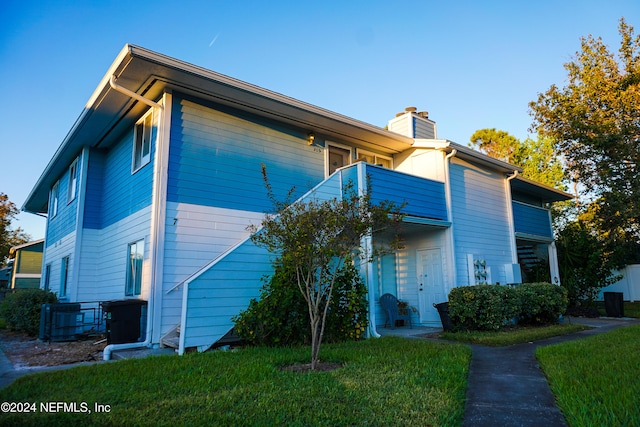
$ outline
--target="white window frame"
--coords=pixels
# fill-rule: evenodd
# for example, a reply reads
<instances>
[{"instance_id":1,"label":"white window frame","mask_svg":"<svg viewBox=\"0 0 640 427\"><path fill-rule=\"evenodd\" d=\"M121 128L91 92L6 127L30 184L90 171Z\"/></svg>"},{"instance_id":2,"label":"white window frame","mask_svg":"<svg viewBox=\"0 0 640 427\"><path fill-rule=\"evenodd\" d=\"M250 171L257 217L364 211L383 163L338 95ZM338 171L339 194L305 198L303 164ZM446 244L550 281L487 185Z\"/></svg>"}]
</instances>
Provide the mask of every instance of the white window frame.
<instances>
[{"instance_id":1,"label":"white window frame","mask_svg":"<svg viewBox=\"0 0 640 427\"><path fill-rule=\"evenodd\" d=\"M330 174L329 156L330 152L330 148L333 147L340 149L345 150L349 152L349 160L348 165L353 163L353 147L345 145L332 142L327 142L325 152L325 178L327 178Z\"/></svg>"},{"instance_id":2,"label":"white window frame","mask_svg":"<svg viewBox=\"0 0 640 427\"><path fill-rule=\"evenodd\" d=\"M127 260L126 271L125 292L125 296L129 297L140 296L142 291L142 281L144 258L145 239L141 239L136 241L132 242L127 245ZM136 254L141 253L141 257L137 263L138 258L133 258L132 248L135 248Z\"/></svg>"},{"instance_id":3,"label":"white window frame","mask_svg":"<svg viewBox=\"0 0 640 427\"><path fill-rule=\"evenodd\" d=\"M59 181L57 181L53 186L51 190L49 214L51 218L55 217L58 213L59 207Z\"/></svg>"},{"instance_id":4,"label":"white window frame","mask_svg":"<svg viewBox=\"0 0 640 427\"><path fill-rule=\"evenodd\" d=\"M48 291L50 288L51 265L50 263L45 265L44 277L44 281L43 286L44 284L44 290Z\"/></svg>"},{"instance_id":5,"label":"white window frame","mask_svg":"<svg viewBox=\"0 0 640 427\"><path fill-rule=\"evenodd\" d=\"M61 278L59 295L62 299L67 297L69 277L70 263L70 256L64 256L61 261Z\"/></svg>"},{"instance_id":6,"label":"white window frame","mask_svg":"<svg viewBox=\"0 0 640 427\"><path fill-rule=\"evenodd\" d=\"M359 149L357 149L357 151L356 156L358 160L362 159L365 156L369 156L374 158L374 161L370 164L379 165L378 160L379 159L383 159L389 161L390 166L389 169L393 170L394 166L393 161L393 157L388 156L379 154L365 150Z\"/></svg>"},{"instance_id":7,"label":"white window frame","mask_svg":"<svg viewBox=\"0 0 640 427\"><path fill-rule=\"evenodd\" d=\"M132 152L132 175L150 162L153 142L153 136L154 118L153 109L151 109L136 122L134 129L134 134Z\"/></svg>"},{"instance_id":8,"label":"white window frame","mask_svg":"<svg viewBox=\"0 0 640 427\"><path fill-rule=\"evenodd\" d=\"M72 163L69 168L68 190L67 195L67 203L69 203L75 199L77 194L78 170L78 159L76 158Z\"/></svg>"}]
</instances>

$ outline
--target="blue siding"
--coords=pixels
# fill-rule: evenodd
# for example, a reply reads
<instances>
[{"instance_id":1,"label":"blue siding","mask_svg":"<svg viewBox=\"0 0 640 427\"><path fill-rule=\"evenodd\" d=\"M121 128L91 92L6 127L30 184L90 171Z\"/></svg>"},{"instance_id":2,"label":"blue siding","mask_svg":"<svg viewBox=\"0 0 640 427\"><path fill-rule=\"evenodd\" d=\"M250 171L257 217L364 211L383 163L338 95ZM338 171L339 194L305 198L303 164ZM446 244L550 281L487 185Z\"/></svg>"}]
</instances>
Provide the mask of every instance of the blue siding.
<instances>
[{"instance_id":1,"label":"blue siding","mask_svg":"<svg viewBox=\"0 0 640 427\"><path fill-rule=\"evenodd\" d=\"M90 158L87 192L87 207L85 211L85 228L103 229L137 212L151 204L153 180L153 164L157 138L153 138L151 157L151 161L135 173L131 173L132 161L133 126L109 151L103 154L97 151L92 151ZM154 135L158 134L154 129Z\"/></svg>"},{"instance_id":2,"label":"blue siding","mask_svg":"<svg viewBox=\"0 0 640 427\"><path fill-rule=\"evenodd\" d=\"M515 232L552 239L553 236L549 213L547 209L540 208L517 202L512 202L513 210Z\"/></svg>"},{"instance_id":3,"label":"blue siding","mask_svg":"<svg viewBox=\"0 0 640 427\"><path fill-rule=\"evenodd\" d=\"M273 273L272 261L275 255L256 245L248 238L232 251L221 256L218 261L197 277L189 281L186 305L182 310L186 310L186 323L181 326L185 341L185 347L208 347L217 341L233 327L232 317L247 307L251 298L258 297L263 278ZM333 175L315 188L301 200L317 199L322 200L339 196L339 184L340 174L346 174L356 170L354 166ZM344 175L343 182L347 182Z\"/></svg>"},{"instance_id":4,"label":"blue siding","mask_svg":"<svg viewBox=\"0 0 640 427\"><path fill-rule=\"evenodd\" d=\"M104 167L105 161L105 153L100 150L91 150L89 154L85 199L84 220L84 227L92 229L101 229L101 224L102 200Z\"/></svg>"},{"instance_id":5,"label":"blue siding","mask_svg":"<svg viewBox=\"0 0 640 427\"><path fill-rule=\"evenodd\" d=\"M491 270L492 282L506 283L505 265L512 263L511 242L513 236L509 221L504 174L483 169L453 157L450 169L451 187L452 219L454 230L456 285L461 286L474 284L474 278L469 275L467 255L473 255L475 259L484 259Z\"/></svg>"},{"instance_id":6,"label":"blue siding","mask_svg":"<svg viewBox=\"0 0 640 427\"><path fill-rule=\"evenodd\" d=\"M372 203L376 204L382 201L387 200L400 204L407 202L402 212L410 216L440 220L447 220L447 214L444 183L430 180L378 167L367 165L367 174L370 178Z\"/></svg>"},{"instance_id":7,"label":"blue siding","mask_svg":"<svg viewBox=\"0 0 640 427\"><path fill-rule=\"evenodd\" d=\"M49 246L57 242L62 238L75 230L77 212L78 195L76 191L76 196L70 203L68 199L69 171L68 167L64 174L59 178L58 203L58 211L56 216L48 218L48 223L46 235L46 244ZM81 165L81 159L77 162ZM80 173L78 170L78 177Z\"/></svg>"},{"instance_id":8,"label":"blue siding","mask_svg":"<svg viewBox=\"0 0 640 427\"><path fill-rule=\"evenodd\" d=\"M303 130L295 131L269 122L218 106L207 107L175 96L171 130L171 140L169 160L168 201L173 202L258 212L270 210L273 206L267 198L260 165L265 163L271 184L277 197L284 198L291 187L296 185L297 197L323 180L324 160L323 153L306 143L306 134Z\"/></svg>"}]
</instances>

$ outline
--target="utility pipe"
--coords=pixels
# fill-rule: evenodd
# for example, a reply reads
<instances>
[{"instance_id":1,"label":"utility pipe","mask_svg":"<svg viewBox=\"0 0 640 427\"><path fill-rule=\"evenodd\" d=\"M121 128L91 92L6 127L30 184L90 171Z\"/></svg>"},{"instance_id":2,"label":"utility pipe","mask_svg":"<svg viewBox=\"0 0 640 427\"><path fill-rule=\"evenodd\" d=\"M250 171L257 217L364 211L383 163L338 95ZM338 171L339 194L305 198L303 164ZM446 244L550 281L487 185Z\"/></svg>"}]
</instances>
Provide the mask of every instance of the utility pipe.
<instances>
[{"instance_id":1,"label":"utility pipe","mask_svg":"<svg viewBox=\"0 0 640 427\"><path fill-rule=\"evenodd\" d=\"M447 210L447 218L451 225L447 230L447 234L449 242L450 254L450 258L454 267L456 265L455 243L453 227L454 228L452 200L451 182L450 169L450 159L456 156L458 150L454 148L451 152L446 155L444 159L445 175L446 184L445 189L445 195ZM454 287L457 282L456 269L454 268L451 271L451 283ZM447 295L451 291L451 287L448 287Z\"/></svg>"},{"instance_id":2,"label":"utility pipe","mask_svg":"<svg viewBox=\"0 0 640 427\"><path fill-rule=\"evenodd\" d=\"M115 75L111 75L109 82L111 87L111 88L141 102L152 107L159 108L161 111L163 108L163 106L140 95L132 91L121 86L116 84L116 79Z\"/></svg>"},{"instance_id":3,"label":"utility pipe","mask_svg":"<svg viewBox=\"0 0 640 427\"><path fill-rule=\"evenodd\" d=\"M145 342L140 342L116 344L110 344L105 347L103 351L103 360L107 361L111 359L111 351L144 347L151 347L152 337L153 311L155 307L154 295L150 297L147 306L147 317ZM116 79L115 75L111 75L109 82L111 87L115 90L124 94L145 104L158 109L163 110L163 106L144 97L136 93L116 84Z\"/></svg>"},{"instance_id":4,"label":"utility pipe","mask_svg":"<svg viewBox=\"0 0 640 427\"><path fill-rule=\"evenodd\" d=\"M511 176L506 177L505 191L507 198L507 212L509 224L510 234L511 234L510 243L512 255L512 264L517 264L518 262L517 245L515 233L515 225L513 211L513 205L511 192L511 188L509 182L518 176L519 173L516 169Z\"/></svg>"},{"instance_id":5,"label":"utility pipe","mask_svg":"<svg viewBox=\"0 0 640 427\"><path fill-rule=\"evenodd\" d=\"M103 360L108 362L111 358L111 354L113 350L120 350L147 347L147 348L151 347L151 332L152 334L151 325L151 320L147 319L147 324L146 337L144 342L127 343L119 344L110 344L105 347L103 351ZM147 308L147 318L149 318L150 314Z\"/></svg>"}]
</instances>

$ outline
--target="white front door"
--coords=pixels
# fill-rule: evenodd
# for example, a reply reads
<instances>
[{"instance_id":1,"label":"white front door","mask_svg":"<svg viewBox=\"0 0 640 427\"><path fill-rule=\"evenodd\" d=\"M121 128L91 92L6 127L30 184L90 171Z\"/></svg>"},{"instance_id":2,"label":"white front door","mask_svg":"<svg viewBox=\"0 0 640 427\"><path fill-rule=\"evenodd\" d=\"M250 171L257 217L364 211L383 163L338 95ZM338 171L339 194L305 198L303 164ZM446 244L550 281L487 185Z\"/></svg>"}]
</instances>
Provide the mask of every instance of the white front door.
<instances>
[{"instance_id":1,"label":"white front door","mask_svg":"<svg viewBox=\"0 0 640 427\"><path fill-rule=\"evenodd\" d=\"M440 318L438 312L433 305L447 301L443 272L441 248L434 248L432 249L422 249L417 251L417 275L419 300L420 322L422 323L440 325Z\"/></svg>"}]
</instances>

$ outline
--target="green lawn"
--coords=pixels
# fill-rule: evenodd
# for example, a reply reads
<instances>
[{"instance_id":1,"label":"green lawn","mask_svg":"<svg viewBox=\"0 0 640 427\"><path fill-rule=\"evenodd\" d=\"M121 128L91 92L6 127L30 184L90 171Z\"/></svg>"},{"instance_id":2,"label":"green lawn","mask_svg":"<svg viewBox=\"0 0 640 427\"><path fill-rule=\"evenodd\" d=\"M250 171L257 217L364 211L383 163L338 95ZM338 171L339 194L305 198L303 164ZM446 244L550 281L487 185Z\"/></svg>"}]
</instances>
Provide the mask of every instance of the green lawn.
<instances>
[{"instance_id":1,"label":"green lawn","mask_svg":"<svg viewBox=\"0 0 640 427\"><path fill-rule=\"evenodd\" d=\"M497 332L477 331L449 332L443 333L439 336L443 339L467 343L494 346L503 346L539 340L555 336L564 335L581 331L590 328L582 325L565 323L539 327L518 327L506 328Z\"/></svg>"},{"instance_id":2,"label":"green lawn","mask_svg":"<svg viewBox=\"0 0 640 427\"><path fill-rule=\"evenodd\" d=\"M559 406L571 426L640 426L640 325L619 329L612 332L562 344L538 348L536 355L548 379Z\"/></svg>"},{"instance_id":3,"label":"green lawn","mask_svg":"<svg viewBox=\"0 0 640 427\"><path fill-rule=\"evenodd\" d=\"M299 362L306 363L310 357L308 348L283 349L263 348L249 348L236 351L185 355L181 357L159 357L93 365L24 377L0 392L0 402L77 402L80 408L83 401L92 410L95 403L110 406L110 412L86 414L72 413L44 414L40 413L18 414L0 414L0 425L177 425L254 425L329 426L346 425L457 426L462 422L468 370L471 352L467 346L442 344L399 338L385 338L323 346L321 360L343 363L342 367L334 371L306 373L282 371L280 367Z\"/></svg>"}]
</instances>

